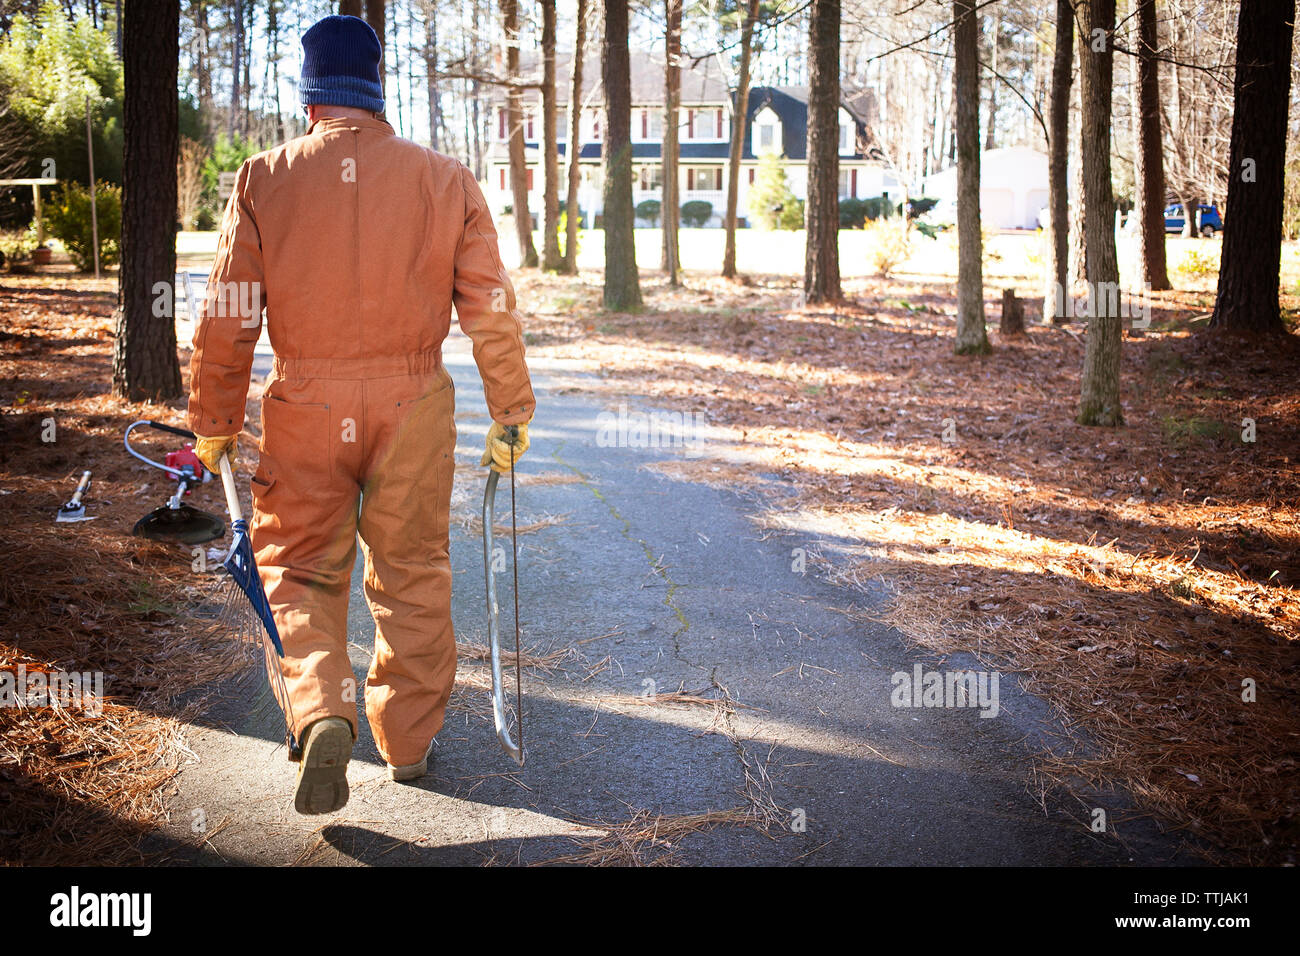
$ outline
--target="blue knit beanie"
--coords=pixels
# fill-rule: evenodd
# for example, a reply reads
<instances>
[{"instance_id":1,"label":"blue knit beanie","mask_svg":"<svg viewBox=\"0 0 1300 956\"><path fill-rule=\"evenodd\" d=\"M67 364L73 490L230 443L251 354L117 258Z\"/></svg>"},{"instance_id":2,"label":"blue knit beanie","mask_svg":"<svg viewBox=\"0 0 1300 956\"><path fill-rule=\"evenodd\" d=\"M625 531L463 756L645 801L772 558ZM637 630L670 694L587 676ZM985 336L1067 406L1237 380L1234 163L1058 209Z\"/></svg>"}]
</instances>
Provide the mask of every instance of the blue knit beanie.
<instances>
[{"instance_id":1,"label":"blue knit beanie","mask_svg":"<svg viewBox=\"0 0 1300 956\"><path fill-rule=\"evenodd\" d=\"M368 23L356 16L327 16L314 24L302 37L304 56L299 93L303 105L319 104L352 107L381 113L384 108L383 92L379 75L381 48L378 38Z\"/></svg>"}]
</instances>

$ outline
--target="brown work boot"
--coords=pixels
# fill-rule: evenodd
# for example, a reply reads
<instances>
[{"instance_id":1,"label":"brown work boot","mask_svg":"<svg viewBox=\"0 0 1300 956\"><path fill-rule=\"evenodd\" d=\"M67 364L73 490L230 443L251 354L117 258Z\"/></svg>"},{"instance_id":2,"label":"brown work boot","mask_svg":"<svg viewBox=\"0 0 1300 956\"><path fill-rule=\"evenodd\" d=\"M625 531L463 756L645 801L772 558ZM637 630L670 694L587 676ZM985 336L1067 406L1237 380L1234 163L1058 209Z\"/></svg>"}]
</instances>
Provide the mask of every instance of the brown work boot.
<instances>
[{"instance_id":1,"label":"brown work boot","mask_svg":"<svg viewBox=\"0 0 1300 956\"><path fill-rule=\"evenodd\" d=\"M312 722L303 734L302 752L294 796L295 809L302 814L318 814L334 812L346 805L349 794L346 775L353 742L352 730L348 721L340 717L325 717Z\"/></svg>"},{"instance_id":2,"label":"brown work boot","mask_svg":"<svg viewBox=\"0 0 1300 956\"><path fill-rule=\"evenodd\" d=\"M390 779L397 782L406 782L424 777L428 770L428 764L432 754L434 742L431 742L426 752L425 758L413 764L395 766L391 764L387 765Z\"/></svg>"}]
</instances>

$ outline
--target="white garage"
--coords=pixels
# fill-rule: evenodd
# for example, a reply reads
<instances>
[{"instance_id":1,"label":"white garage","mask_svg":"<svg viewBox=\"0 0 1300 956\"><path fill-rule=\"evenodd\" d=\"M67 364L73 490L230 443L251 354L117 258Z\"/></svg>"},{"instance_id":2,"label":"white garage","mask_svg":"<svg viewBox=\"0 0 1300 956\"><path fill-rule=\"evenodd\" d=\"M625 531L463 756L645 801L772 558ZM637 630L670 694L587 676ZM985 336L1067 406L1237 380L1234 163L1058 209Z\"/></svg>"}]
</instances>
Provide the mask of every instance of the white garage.
<instances>
[{"instance_id":1,"label":"white garage","mask_svg":"<svg viewBox=\"0 0 1300 956\"><path fill-rule=\"evenodd\" d=\"M1011 147L1003 149L988 150L981 153L981 219L984 227L999 229L1037 229L1039 211L1047 205L1048 191L1048 156L1029 147ZM957 192L957 168L953 166L929 177L923 182L924 196L940 199L943 205L955 205Z\"/></svg>"}]
</instances>

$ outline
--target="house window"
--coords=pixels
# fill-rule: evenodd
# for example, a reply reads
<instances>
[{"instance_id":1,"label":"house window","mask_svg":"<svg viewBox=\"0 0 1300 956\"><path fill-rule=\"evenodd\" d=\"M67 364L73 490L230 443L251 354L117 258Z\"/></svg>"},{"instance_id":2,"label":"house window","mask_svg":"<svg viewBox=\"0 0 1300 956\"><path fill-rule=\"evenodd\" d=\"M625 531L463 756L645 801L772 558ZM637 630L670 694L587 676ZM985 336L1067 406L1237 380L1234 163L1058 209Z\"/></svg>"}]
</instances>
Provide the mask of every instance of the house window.
<instances>
[{"instance_id":1,"label":"house window","mask_svg":"<svg viewBox=\"0 0 1300 956\"><path fill-rule=\"evenodd\" d=\"M839 154L848 154L853 152L853 125L841 123L839 127Z\"/></svg>"},{"instance_id":2,"label":"house window","mask_svg":"<svg viewBox=\"0 0 1300 956\"><path fill-rule=\"evenodd\" d=\"M722 110L688 110L689 138L696 140L704 140L722 137Z\"/></svg>"},{"instance_id":3,"label":"house window","mask_svg":"<svg viewBox=\"0 0 1300 956\"><path fill-rule=\"evenodd\" d=\"M658 109L649 109L645 111L647 119L647 127L644 133L645 138L649 141L654 142L662 140L663 120L663 115Z\"/></svg>"},{"instance_id":4,"label":"house window","mask_svg":"<svg viewBox=\"0 0 1300 956\"><path fill-rule=\"evenodd\" d=\"M687 191L720 191L722 187L722 167L687 167Z\"/></svg>"},{"instance_id":5,"label":"house window","mask_svg":"<svg viewBox=\"0 0 1300 956\"><path fill-rule=\"evenodd\" d=\"M770 124L764 124L756 128L757 138L757 151L769 151L773 149L775 144L775 128Z\"/></svg>"},{"instance_id":6,"label":"house window","mask_svg":"<svg viewBox=\"0 0 1300 956\"><path fill-rule=\"evenodd\" d=\"M851 195L850 191L850 176L848 170L840 170L839 174L838 197L845 198Z\"/></svg>"},{"instance_id":7,"label":"house window","mask_svg":"<svg viewBox=\"0 0 1300 956\"><path fill-rule=\"evenodd\" d=\"M643 165L638 168L638 188L642 191L656 191L662 188L663 172L661 165Z\"/></svg>"}]
</instances>

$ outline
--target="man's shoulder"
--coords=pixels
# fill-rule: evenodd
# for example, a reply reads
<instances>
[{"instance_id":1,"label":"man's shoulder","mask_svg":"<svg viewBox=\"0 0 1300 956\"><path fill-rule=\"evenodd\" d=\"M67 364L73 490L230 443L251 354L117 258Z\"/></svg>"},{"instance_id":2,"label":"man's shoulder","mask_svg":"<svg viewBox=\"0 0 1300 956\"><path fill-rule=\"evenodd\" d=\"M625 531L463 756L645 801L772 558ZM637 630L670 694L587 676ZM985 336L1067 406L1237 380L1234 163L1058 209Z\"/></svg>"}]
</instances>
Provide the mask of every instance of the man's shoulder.
<instances>
[{"instance_id":1,"label":"man's shoulder","mask_svg":"<svg viewBox=\"0 0 1300 956\"><path fill-rule=\"evenodd\" d=\"M285 142L254 154L246 159L243 165L251 174L261 171L270 172L283 165L288 157L299 151L308 137L304 135L289 140Z\"/></svg>"},{"instance_id":2,"label":"man's shoulder","mask_svg":"<svg viewBox=\"0 0 1300 956\"><path fill-rule=\"evenodd\" d=\"M400 148L421 154L429 164L431 169L434 173L449 176L460 176L467 167L459 160L430 147L405 138L394 136L393 139L396 144L400 144Z\"/></svg>"}]
</instances>

